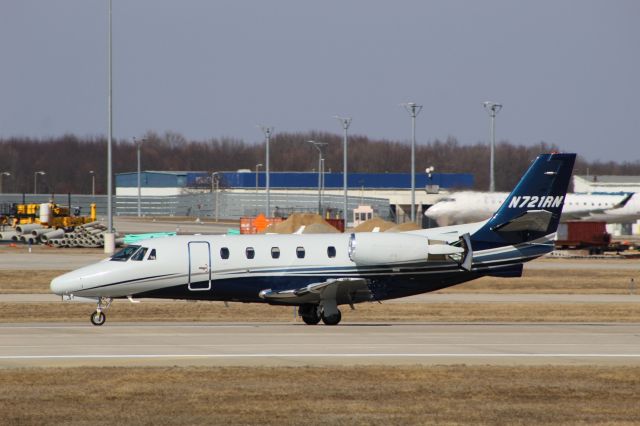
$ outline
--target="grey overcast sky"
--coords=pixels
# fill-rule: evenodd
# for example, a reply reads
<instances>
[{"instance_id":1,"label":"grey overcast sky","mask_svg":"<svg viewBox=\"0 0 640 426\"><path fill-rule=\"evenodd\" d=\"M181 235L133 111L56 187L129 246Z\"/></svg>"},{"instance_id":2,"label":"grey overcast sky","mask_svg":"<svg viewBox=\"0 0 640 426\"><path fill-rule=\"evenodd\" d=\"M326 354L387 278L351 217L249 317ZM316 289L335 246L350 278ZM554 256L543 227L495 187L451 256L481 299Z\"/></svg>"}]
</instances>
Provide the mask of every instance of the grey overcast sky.
<instances>
[{"instance_id":1,"label":"grey overcast sky","mask_svg":"<svg viewBox=\"0 0 640 426\"><path fill-rule=\"evenodd\" d=\"M463 145L489 140L489 119L481 103L490 99L505 104L497 119L497 139L527 145L543 141L557 144L565 151L575 151L588 160L640 161L640 0L574 0L392 1L338 0L304 1L113 0L114 138L131 138L152 130L160 133L169 130L199 141L214 137L232 137L255 143L263 138L256 125L264 122L286 132L314 130L342 133L334 114L353 116L351 133L396 140L410 139L410 118L399 104L411 100L425 105L417 121L418 143L455 136ZM72 133L82 136L107 135L107 0L2 0L0 7L0 137L19 136L42 137Z\"/></svg>"}]
</instances>

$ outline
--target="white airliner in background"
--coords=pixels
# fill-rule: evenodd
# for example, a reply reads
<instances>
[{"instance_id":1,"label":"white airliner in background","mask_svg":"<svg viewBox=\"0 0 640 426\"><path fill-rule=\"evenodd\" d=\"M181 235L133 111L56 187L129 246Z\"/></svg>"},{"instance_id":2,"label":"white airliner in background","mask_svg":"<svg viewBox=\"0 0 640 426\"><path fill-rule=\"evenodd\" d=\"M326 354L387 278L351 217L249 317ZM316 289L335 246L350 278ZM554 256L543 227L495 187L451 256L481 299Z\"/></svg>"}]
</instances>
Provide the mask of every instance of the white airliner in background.
<instances>
[{"instance_id":1,"label":"white airliner in background","mask_svg":"<svg viewBox=\"0 0 640 426\"><path fill-rule=\"evenodd\" d=\"M616 223L631 222L640 219L640 194L626 193L602 194L589 194L569 193L566 197L562 213L561 221L578 220L591 220L604 221L608 223ZM503 192L480 192L464 191L454 193L439 201L426 210L425 215L436 222L440 226L452 225L469 223L488 219L510 194Z\"/></svg>"},{"instance_id":2,"label":"white airliner in background","mask_svg":"<svg viewBox=\"0 0 640 426\"><path fill-rule=\"evenodd\" d=\"M342 319L338 306L397 298L433 291L485 276L521 277L523 263L553 251L554 239L575 159L575 154L541 154L532 164L518 184L490 220L472 224L398 233L363 233L329 234L177 236L145 240L125 248L110 258L52 279L51 290L64 298L88 297L97 299L97 308L90 318L94 326L105 323L105 312L113 298L160 298L249 302L296 306L305 323L335 325Z\"/></svg>"}]
</instances>

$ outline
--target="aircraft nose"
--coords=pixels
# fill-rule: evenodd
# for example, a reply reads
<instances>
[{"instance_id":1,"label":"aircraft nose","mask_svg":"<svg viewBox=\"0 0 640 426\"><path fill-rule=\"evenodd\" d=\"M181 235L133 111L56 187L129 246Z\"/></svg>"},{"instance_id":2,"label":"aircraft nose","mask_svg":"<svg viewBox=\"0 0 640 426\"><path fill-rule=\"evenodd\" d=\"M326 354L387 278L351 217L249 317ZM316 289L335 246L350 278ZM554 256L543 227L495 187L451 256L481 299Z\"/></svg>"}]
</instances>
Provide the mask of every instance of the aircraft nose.
<instances>
[{"instance_id":1,"label":"aircraft nose","mask_svg":"<svg viewBox=\"0 0 640 426\"><path fill-rule=\"evenodd\" d=\"M439 215L441 209L439 205L435 204L434 204L425 211L425 216L431 219L436 219Z\"/></svg>"},{"instance_id":2,"label":"aircraft nose","mask_svg":"<svg viewBox=\"0 0 640 426\"><path fill-rule=\"evenodd\" d=\"M82 289L82 286L80 277L75 276L71 273L67 273L57 277L52 280L50 284L50 288L53 293L58 295L69 294Z\"/></svg>"}]
</instances>

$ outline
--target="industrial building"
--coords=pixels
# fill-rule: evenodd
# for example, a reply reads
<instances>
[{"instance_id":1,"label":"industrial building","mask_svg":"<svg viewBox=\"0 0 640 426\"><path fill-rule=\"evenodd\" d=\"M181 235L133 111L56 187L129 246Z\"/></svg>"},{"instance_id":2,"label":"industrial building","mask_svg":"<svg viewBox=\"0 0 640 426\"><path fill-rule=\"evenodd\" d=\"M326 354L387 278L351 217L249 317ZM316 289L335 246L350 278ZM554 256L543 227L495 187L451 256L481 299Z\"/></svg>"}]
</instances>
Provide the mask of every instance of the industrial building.
<instances>
[{"instance_id":1,"label":"industrial building","mask_svg":"<svg viewBox=\"0 0 640 426\"><path fill-rule=\"evenodd\" d=\"M235 194L244 196L244 202L250 204L253 211L264 211L264 202L266 186L266 173L242 170L209 173L194 171L142 171L140 175L140 192L142 197L160 197L214 193L227 196ZM271 172L269 176L270 193L272 197L280 197L280 203L273 205L282 210L299 208L300 203L295 202L297 193L300 199L310 200L311 204L305 209L317 211L318 198L322 199L322 209L341 216L343 189L343 173L325 173L320 176L317 172ZM348 173L349 207L350 211L360 204L376 204L375 200L383 200L389 204L390 213L377 211L379 216L387 217L391 216L403 222L408 215L411 203L411 175L407 173ZM416 174L415 187L415 198L418 213L416 217L422 217L421 212L434 203L445 193L455 190L469 189L473 187L474 179L472 174L456 173L422 173ZM116 197L138 197L138 172L116 174Z\"/></svg>"},{"instance_id":2,"label":"industrial building","mask_svg":"<svg viewBox=\"0 0 640 426\"><path fill-rule=\"evenodd\" d=\"M609 193L622 192L640 192L640 176L614 175L577 175L573 177L574 192L584 193L603 192Z\"/></svg>"}]
</instances>

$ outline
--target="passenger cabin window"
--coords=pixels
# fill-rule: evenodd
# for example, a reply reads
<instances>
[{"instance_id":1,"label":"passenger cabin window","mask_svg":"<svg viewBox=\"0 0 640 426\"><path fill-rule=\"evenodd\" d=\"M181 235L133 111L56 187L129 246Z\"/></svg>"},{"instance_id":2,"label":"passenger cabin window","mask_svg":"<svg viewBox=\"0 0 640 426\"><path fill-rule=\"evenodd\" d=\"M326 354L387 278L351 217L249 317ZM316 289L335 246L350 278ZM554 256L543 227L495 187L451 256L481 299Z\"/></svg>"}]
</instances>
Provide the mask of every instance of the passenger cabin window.
<instances>
[{"instance_id":1,"label":"passenger cabin window","mask_svg":"<svg viewBox=\"0 0 640 426\"><path fill-rule=\"evenodd\" d=\"M229 259L230 252L228 248L224 247L223 246L220 250L220 255L221 259Z\"/></svg>"},{"instance_id":2,"label":"passenger cabin window","mask_svg":"<svg viewBox=\"0 0 640 426\"><path fill-rule=\"evenodd\" d=\"M112 261L127 261L140 247L141 246L135 245L129 245L116 253L109 259Z\"/></svg>"},{"instance_id":3,"label":"passenger cabin window","mask_svg":"<svg viewBox=\"0 0 640 426\"><path fill-rule=\"evenodd\" d=\"M247 259L253 259L255 256L255 251L253 247L250 247L246 248L246 255Z\"/></svg>"},{"instance_id":4,"label":"passenger cabin window","mask_svg":"<svg viewBox=\"0 0 640 426\"><path fill-rule=\"evenodd\" d=\"M154 249L153 248L150 252L148 259L149 260L156 260L156 250Z\"/></svg>"},{"instance_id":5,"label":"passenger cabin window","mask_svg":"<svg viewBox=\"0 0 640 426\"><path fill-rule=\"evenodd\" d=\"M275 259L278 259L280 256L280 249L277 247L272 247L271 250L271 257Z\"/></svg>"},{"instance_id":6,"label":"passenger cabin window","mask_svg":"<svg viewBox=\"0 0 640 426\"><path fill-rule=\"evenodd\" d=\"M134 261L141 261L144 259L145 255L148 250L149 249L145 247L141 247L131 256L131 260Z\"/></svg>"},{"instance_id":7,"label":"passenger cabin window","mask_svg":"<svg viewBox=\"0 0 640 426\"><path fill-rule=\"evenodd\" d=\"M334 246L329 246L327 249L327 254L329 258L335 258L336 256L336 250Z\"/></svg>"},{"instance_id":8,"label":"passenger cabin window","mask_svg":"<svg viewBox=\"0 0 640 426\"><path fill-rule=\"evenodd\" d=\"M305 251L304 247L297 247L296 250L296 256L301 259L305 257Z\"/></svg>"}]
</instances>

